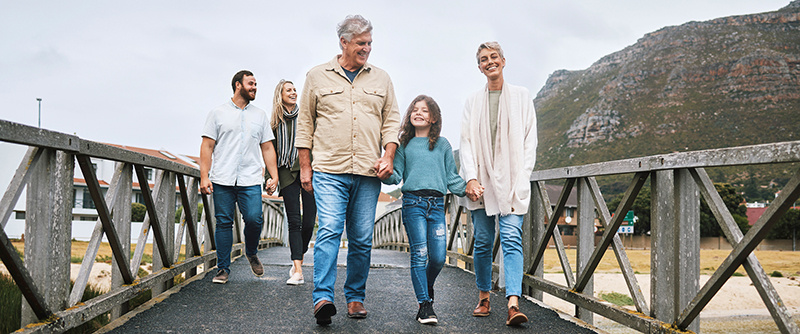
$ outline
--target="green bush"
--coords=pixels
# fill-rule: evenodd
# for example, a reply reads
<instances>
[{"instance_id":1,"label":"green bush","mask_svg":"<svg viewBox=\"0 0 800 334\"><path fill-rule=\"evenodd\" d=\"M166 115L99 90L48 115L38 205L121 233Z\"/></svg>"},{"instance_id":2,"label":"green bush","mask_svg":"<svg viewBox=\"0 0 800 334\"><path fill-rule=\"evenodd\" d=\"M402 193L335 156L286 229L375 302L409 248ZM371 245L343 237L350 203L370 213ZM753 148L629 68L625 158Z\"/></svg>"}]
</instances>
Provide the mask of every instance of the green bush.
<instances>
[{"instance_id":1,"label":"green bush","mask_svg":"<svg viewBox=\"0 0 800 334\"><path fill-rule=\"evenodd\" d=\"M601 299L605 300L611 303L619 306L623 306L634 305L632 298L627 295L621 293L615 292L609 293L601 293L600 295Z\"/></svg>"},{"instance_id":2,"label":"green bush","mask_svg":"<svg viewBox=\"0 0 800 334\"><path fill-rule=\"evenodd\" d=\"M131 204L131 221L134 222L143 222L144 220L145 215L146 211L146 206L142 204L135 202Z\"/></svg>"},{"instance_id":3,"label":"green bush","mask_svg":"<svg viewBox=\"0 0 800 334\"><path fill-rule=\"evenodd\" d=\"M784 277L781 272L777 271L773 271L770 275L772 277Z\"/></svg>"}]
</instances>

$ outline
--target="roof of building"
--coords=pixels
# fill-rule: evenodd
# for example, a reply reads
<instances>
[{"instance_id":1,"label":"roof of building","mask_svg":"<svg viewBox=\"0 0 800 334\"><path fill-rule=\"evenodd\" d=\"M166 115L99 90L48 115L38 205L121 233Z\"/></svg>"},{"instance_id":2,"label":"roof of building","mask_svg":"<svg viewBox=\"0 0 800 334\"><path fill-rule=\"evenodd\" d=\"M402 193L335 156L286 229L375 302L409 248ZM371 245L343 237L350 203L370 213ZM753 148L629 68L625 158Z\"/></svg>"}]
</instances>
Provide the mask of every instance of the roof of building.
<instances>
[{"instance_id":1,"label":"roof of building","mask_svg":"<svg viewBox=\"0 0 800 334\"><path fill-rule=\"evenodd\" d=\"M154 157L163 159L174 162L179 163L192 168L198 168L197 164L194 162L200 160L190 161L184 160L180 155L172 153L166 150L158 150L131 146L116 144L106 143L106 144L124 149L135 152L149 155Z\"/></svg>"}]
</instances>

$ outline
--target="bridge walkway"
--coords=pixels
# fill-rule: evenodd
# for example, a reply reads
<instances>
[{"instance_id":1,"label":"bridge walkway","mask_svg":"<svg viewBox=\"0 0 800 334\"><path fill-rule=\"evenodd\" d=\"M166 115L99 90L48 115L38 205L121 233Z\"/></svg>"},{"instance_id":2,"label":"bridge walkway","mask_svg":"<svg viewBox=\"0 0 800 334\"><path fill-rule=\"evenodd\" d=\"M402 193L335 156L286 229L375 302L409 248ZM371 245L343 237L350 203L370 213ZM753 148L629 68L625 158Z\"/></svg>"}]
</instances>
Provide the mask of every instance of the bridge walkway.
<instances>
[{"instance_id":1,"label":"bridge walkway","mask_svg":"<svg viewBox=\"0 0 800 334\"><path fill-rule=\"evenodd\" d=\"M221 285L211 283L212 274L201 275L175 287L169 297L152 299L144 310L128 314L106 326L101 332L116 333L302 333L310 332L387 333L501 333L505 332L560 333L595 333L594 329L586 328L562 318L554 311L523 299L519 308L529 317L529 322L519 327L504 326L506 317L505 298L492 292L493 311L489 317L481 318L472 317L471 312L477 301L473 273L446 265L436 282L435 310L439 318L438 326L421 325L415 321L417 306L410 277L408 253L378 249L372 250L372 267L367 284L365 306L370 313L366 319L350 319L346 317L346 307L342 290L346 270L345 266L346 250L340 250L335 302L337 313L329 327L317 326L312 313L313 267L313 249L306 254L304 268L306 283L300 286L285 285L291 263L288 247L273 247L259 251L259 256L265 266L265 275L259 279L252 274L244 257L240 257L231 264L231 275L227 284Z\"/></svg>"}]
</instances>

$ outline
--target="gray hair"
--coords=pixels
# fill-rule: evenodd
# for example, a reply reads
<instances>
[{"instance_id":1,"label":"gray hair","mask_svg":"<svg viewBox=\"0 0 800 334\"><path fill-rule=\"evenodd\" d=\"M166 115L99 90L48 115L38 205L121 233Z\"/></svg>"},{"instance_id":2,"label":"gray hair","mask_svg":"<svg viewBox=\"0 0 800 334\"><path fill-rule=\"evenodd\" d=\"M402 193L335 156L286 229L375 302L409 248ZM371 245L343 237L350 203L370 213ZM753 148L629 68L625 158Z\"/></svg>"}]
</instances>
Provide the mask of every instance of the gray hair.
<instances>
[{"instance_id":1,"label":"gray hair","mask_svg":"<svg viewBox=\"0 0 800 334\"><path fill-rule=\"evenodd\" d=\"M500 57L504 59L504 56L503 51L501 47L498 42L494 41L489 41L491 42L486 42L481 44L478 49L476 56L479 65L480 63L480 54L481 50L486 49L488 49L496 51Z\"/></svg>"},{"instance_id":2,"label":"gray hair","mask_svg":"<svg viewBox=\"0 0 800 334\"><path fill-rule=\"evenodd\" d=\"M337 25L337 32L339 39L343 38L349 42L354 36L362 34L362 33L371 32L373 28L371 22L360 15L349 15ZM342 48L341 42L339 43L340 49Z\"/></svg>"}]
</instances>

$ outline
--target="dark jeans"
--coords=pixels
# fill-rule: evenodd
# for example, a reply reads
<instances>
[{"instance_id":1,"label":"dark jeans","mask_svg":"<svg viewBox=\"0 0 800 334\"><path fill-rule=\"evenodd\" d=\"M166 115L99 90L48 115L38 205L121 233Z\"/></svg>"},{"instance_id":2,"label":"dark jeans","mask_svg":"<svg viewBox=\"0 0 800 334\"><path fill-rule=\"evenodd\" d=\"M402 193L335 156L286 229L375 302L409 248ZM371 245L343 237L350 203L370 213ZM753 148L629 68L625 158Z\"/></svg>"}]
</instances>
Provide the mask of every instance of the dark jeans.
<instances>
[{"instance_id":1,"label":"dark jeans","mask_svg":"<svg viewBox=\"0 0 800 334\"><path fill-rule=\"evenodd\" d=\"M287 216L289 235L289 241L291 252L291 260L303 260L303 255L307 252L309 243L312 236L316 218L316 205L314 195L303 190L300 181L299 176L294 182L281 190L280 194L283 198ZM301 214L301 196L302 198L302 217Z\"/></svg>"},{"instance_id":2,"label":"dark jeans","mask_svg":"<svg viewBox=\"0 0 800 334\"><path fill-rule=\"evenodd\" d=\"M230 273L230 266L233 235L233 226L235 210L237 204L244 220L245 254L249 256L256 255L263 224L263 214L260 185L248 186L225 186L213 183L213 195L216 221L215 238L217 249L217 267Z\"/></svg>"}]
</instances>

